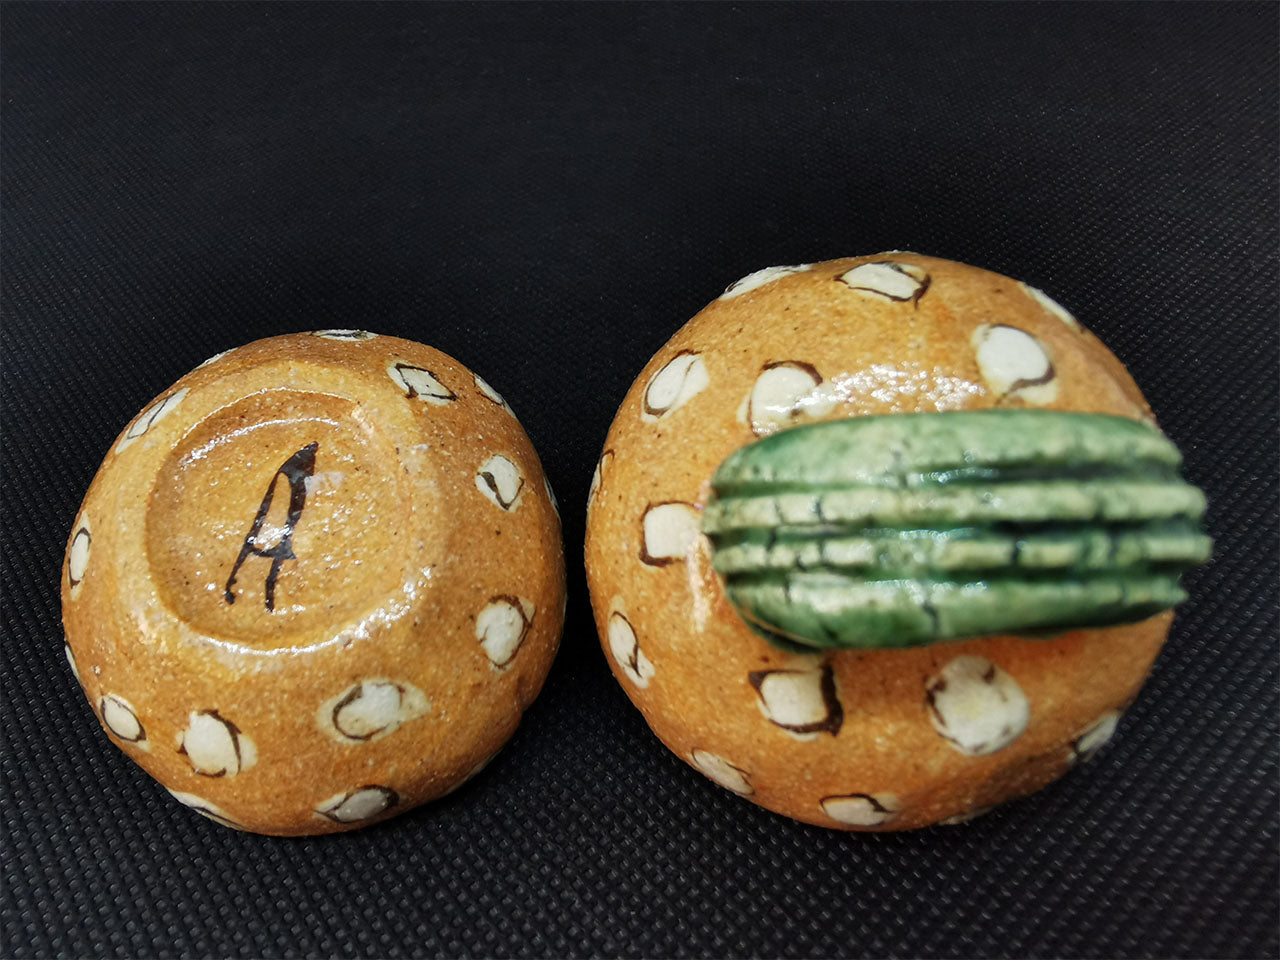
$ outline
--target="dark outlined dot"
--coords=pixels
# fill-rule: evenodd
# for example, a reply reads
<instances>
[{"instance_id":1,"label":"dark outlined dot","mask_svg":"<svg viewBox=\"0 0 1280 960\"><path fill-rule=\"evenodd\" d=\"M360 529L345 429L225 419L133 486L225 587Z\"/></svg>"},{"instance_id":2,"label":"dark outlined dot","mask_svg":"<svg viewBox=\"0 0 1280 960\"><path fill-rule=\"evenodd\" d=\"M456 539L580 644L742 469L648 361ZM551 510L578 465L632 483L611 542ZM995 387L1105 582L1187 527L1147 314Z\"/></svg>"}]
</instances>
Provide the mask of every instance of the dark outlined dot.
<instances>
[{"instance_id":1,"label":"dark outlined dot","mask_svg":"<svg viewBox=\"0 0 1280 960\"><path fill-rule=\"evenodd\" d=\"M893 819L901 809L901 805L896 795L889 793L870 794L860 793L825 797L820 802L825 813L833 819L847 825L869 827L882 825Z\"/></svg>"},{"instance_id":2,"label":"dark outlined dot","mask_svg":"<svg viewBox=\"0 0 1280 960\"><path fill-rule=\"evenodd\" d=\"M745 419L756 436L766 436L794 423L802 416L821 417L831 412L835 405L834 397L823 395L817 388L824 382L821 374L812 364L797 360L786 360L766 363L758 375L746 400Z\"/></svg>"},{"instance_id":3,"label":"dark outlined dot","mask_svg":"<svg viewBox=\"0 0 1280 960\"><path fill-rule=\"evenodd\" d=\"M386 787L377 785L366 785L351 791L337 794L320 804L316 809L316 813L338 823L352 823L368 820L378 816L396 806L400 799L396 791Z\"/></svg>"},{"instance_id":4,"label":"dark outlined dot","mask_svg":"<svg viewBox=\"0 0 1280 960\"><path fill-rule=\"evenodd\" d=\"M486 655L495 667L505 667L513 660L529 632L535 612L535 605L529 600L509 595L500 595L491 598L475 619L475 635Z\"/></svg>"},{"instance_id":5,"label":"dark outlined dot","mask_svg":"<svg viewBox=\"0 0 1280 960\"><path fill-rule=\"evenodd\" d=\"M518 509L524 484L524 478L517 465L505 456L493 455L482 464L475 478L476 487L483 495L502 510L512 512Z\"/></svg>"},{"instance_id":6,"label":"dark outlined dot","mask_svg":"<svg viewBox=\"0 0 1280 960\"><path fill-rule=\"evenodd\" d=\"M257 759L256 745L235 724L224 718L214 708L192 712L189 716L189 723L182 735L178 752L186 756L196 774L209 777L232 777L254 765Z\"/></svg>"},{"instance_id":7,"label":"dark outlined dot","mask_svg":"<svg viewBox=\"0 0 1280 960\"><path fill-rule=\"evenodd\" d=\"M700 354L692 351L681 351L651 377L645 389L642 402L642 419L648 422L654 422L673 413L704 389L710 382L705 364Z\"/></svg>"},{"instance_id":8,"label":"dark outlined dot","mask_svg":"<svg viewBox=\"0 0 1280 960\"><path fill-rule=\"evenodd\" d=\"M785 266L771 266L753 272L730 284L720 296L718 300L730 300L787 276L807 271L813 266L811 263Z\"/></svg>"},{"instance_id":9,"label":"dark outlined dot","mask_svg":"<svg viewBox=\"0 0 1280 960\"><path fill-rule=\"evenodd\" d=\"M748 674L749 683L757 692L759 709L769 721L791 734L807 740L822 732L835 737L843 724L844 710L837 695L833 669L828 665L808 669L786 669L755 671Z\"/></svg>"},{"instance_id":10,"label":"dark outlined dot","mask_svg":"<svg viewBox=\"0 0 1280 960\"><path fill-rule=\"evenodd\" d=\"M442 406L457 400L457 394L444 385L432 371L402 362L396 362L387 367L388 376L406 393L408 399L418 399L431 405Z\"/></svg>"},{"instance_id":11,"label":"dark outlined dot","mask_svg":"<svg viewBox=\"0 0 1280 960\"><path fill-rule=\"evenodd\" d=\"M893 302L910 302L915 306L929 289L931 281L929 274L922 268L913 264L895 261L874 261L859 265L836 278L855 292Z\"/></svg>"},{"instance_id":12,"label":"dark outlined dot","mask_svg":"<svg viewBox=\"0 0 1280 960\"><path fill-rule=\"evenodd\" d=\"M664 566L685 559L689 547L700 534L700 514L693 504L680 501L668 501L647 505L641 519L641 536L640 559L644 564L652 566Z\"/></svg>"},{"instance_id":13,"label":"dark outlined dot","mask_svg":"<svg viewBox=\"0 0 1280 960\"><path fill-rule=\"evenodd\" d=\"M654 667L641 649L634 629L627 617L616 608L610 615L607 626L607 637L609 648L615 662L629 680L639 688L647 688L655 673ZM616 597L615 606L620 602Z\"/></svg>"},{"instance_id":14,"label":"dark outlined dot","mask_svg":"<svg viewBox=\"0 0 1280 960\"><path fill-rule=\"evenodd\" d=\"M987 385L998 398L1017 397L1032 404L1045 404L1053 401L1058 396L1058 384L1054 367L1046 347L1035 337L1019 328L1002 324L988 324L976 329L971 340L978 366Z\"/></svg>"},{"instance_id":15,"label":"dark outlined dot","mask_svg":"<svg viewBox=\"0 0 1280 960\"><path fill-rule=\"evenodd\" d=\"M745 770L733 764L719 755L700 749L694 749L690 755L690 760L697 769L712 781L725 788L742 796L748 796L754 793L754 789Z\"/></svg>"},{"instance_id":16,"label":"dark outlined dot","mask_svg":"<svg viewBox=\"0 0 1280 960\"><path fill-rule=\"evenodd\" d=\"M71 542L68 552L67 572L69 584L72 589L73 596L79 593L77 589L83 580L86 572L90 556L92 539L88 517L84 516Z\"/></svg>"},{"instance_id":17,"label":"dark outlined dot","mask_svg":"<svg viewBox=\"0 0 1280 960\"><path fill-rule=\"evenodd\" d=\"M961 656L952 660L926 682L926 707L935 730L957 750L969 756L981 756L996 752L1016 740L1025 730L1030 718L1030 706L1021 688L1010 675L983 657Z\"/></svg>"},{"instance_id":18,"label":"dark outlined dot","mask_svg":"<svg viewBox=\"0 0 1280 960\"><path fill-rule=\"evenodd\" d=\"M1042 308L1078 333L1082 329L1080 324L1076 318L1060 304L1041 290L1028 284L1018 283L1021 289Z\"/></svg>"},{"instance_id":19,"label":"dark outlined dot","mask_svg":"<svg viewBox=\"0 0 1280 960\"><path fill-rule=\"evenodd\" d=\"M481 377L477 374L473 374L475 385L482 395L491 402L501 407L514 417L514 412L510 406L501 395L495 390Z\"/></svg>"},{"instance_id":20,"label":"dark outlined dot","mask_svg":"<svg viewBox=\"0 0 1280 960\"><path fill-rule=\"evenodd\" d=\"M323 732L342 743L352 745L373 742L391 734L403 724L429 713L430 705L422 691L409 683L382 677L364 679L323 703L316 713L316 723Z\"/></svg>"},{"instance_id":21,"label":"dark outlined dot","mask_svg":"<svg viewBox=\"0 0 1280 960\"><path fill-rule=\"evenodd\" d=\"M110 732L123 741L140 745L147 741L147 735L134 707L123 698L115 694L107 694L99 700L99 712L104 724Z\"/></svg>"},{"instance_id":22,"label":"dark outlined dot","mask_svg":"<svg viewBox=\"0 0 1280 960\"><path fill-rule=\"evenodd\" d=\"M374 339L379 335L368 331L355 329L330 329L324 330L312 331L312 335L320 338L339 341L366 341Z\"/></svg>"},{"instance_id":23,"label":"dark outlined dot","mask_svg":"<svg viewBox=\"0 0 1280 960\"><path fill-rule=\"evenodd\" d=\"M595 467L588 495L588 507L593 506L604 481L604 476L613 458L614 454L611 449L605 449Z\"/></svg>"},{"instance_id":24,"label":"dark outlined dot","mask_svg":"<svg viewBox=\"0 0 1280 960\"><path fill-rule=\"evenodd\" d=\"M125 435L113 451L118 454L130 446L147 432L151 427L177 408L188 393L189 388L184 387L151 405L132 422Z\"/></svg>"},{"instance_id":25,"label":"dark outlined dot","mask_svg":"<svg viewBox=\"0 0 1280 960\"><path fill-rule=\"evenodd\" d=\"M1109 710L1104 713L1083 730L1079 736L1072 743L1072 762L1085 762L1093 758L1114 736L1121 714L1115 710Z\"/></svg>"},{"instance_id":26,"label":"dark outlined dot","mask_svg":"<svg viewBox=\"0 0 1280 960\"><path fill-rule=\"evenodd\" d=\"M171 795L182 804L205 817L230 828L240 830L247 830L248 828L231 818L220 808L208 801L196 795L166 788Z\"/></svg>"}]
</instances>

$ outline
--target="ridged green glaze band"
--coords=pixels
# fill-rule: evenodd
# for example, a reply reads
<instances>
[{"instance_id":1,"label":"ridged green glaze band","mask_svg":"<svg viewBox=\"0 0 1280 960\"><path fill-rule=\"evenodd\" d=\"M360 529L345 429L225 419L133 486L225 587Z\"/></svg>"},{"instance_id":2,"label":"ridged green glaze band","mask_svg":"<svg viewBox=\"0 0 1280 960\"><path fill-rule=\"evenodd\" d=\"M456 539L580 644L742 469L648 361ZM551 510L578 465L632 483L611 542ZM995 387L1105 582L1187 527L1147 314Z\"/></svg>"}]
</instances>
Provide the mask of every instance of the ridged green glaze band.
<instances>
[{"instance_id":1,"label":"ridged green glaze band","mask_svg":"<svg viewBox=\"0 0 1280 960\"><path fill-rule=\"evenodd\" d=\"M1159 431L1135 421L1106 415L1018 410L866 417L824 422L784 431L736 451L717 469L703 522L730 600L746 622L771 641L787 647L848 648L898 647L1005 632L1044 635L1064 629L1138 621L1183 600L1178 574L1207 560L1212 544L1197 525L1205 506L1203 493L1178 478L1179 452Z\"/></svg>"},{"instance_id":2,"label":"ridged green glaze band","mask_svg":"<svg viewBox=\"0 0 1280 960\"><path fill-rule=\"evenodd\" d=\"M858 485L904 488L928 481L917 479L929 474L978 468L1070 468L1150 466L1177 470L1183 459L1175 446L1159 431L1140 422L1110 415L1034 410L988 410L945 413L884 415L826 421L786 430L735 451L720 466L712 482L718 493L731 493L755 482L774 489L790 482L808 487L827 485L842 487Z\"/></svg>"},{"instance_id":3,"label":"ridged green glaze band","mask_svg":"<svg viewBox=\"0 0 1280 960\"><path fill-rule=\"evenodd\" d=\"M715 570L723 574L816 569L880 571L887 577L908 575L917 571L1100 570L1124 570L1139 564L1185 568L1207 560L1211 543L1191 521L1179 520L1161 524L1143 524L1133 528L1105 529L1093 526L1075 530L1065 526L1042 529L957 528L949 529L872 529L856 533L824 533L784 529L773 531L750 530L719 535L714 557Z\"/></svg>"},{"instance_id":4,"label":"ridged green glaze band","mask_svg":"<svg viewBox=\"0 0 1280 960\"><path fill-rule=\"evenodd\" d=\"M1169 480L1138 478L1127 480L1076 480L1063 477L1052 481L1005 483L995 480L955 487L944 482L902 490L856 487L770 494L757 492L750 496L729 494L708 505L703 522L705 530L719 532L784 525L839 525L914 526L922 524L1023 523L1160 520L1186 517L1195 520L1204 512L1204 497L1198 489Z\"/></svg>"}]
</instances>

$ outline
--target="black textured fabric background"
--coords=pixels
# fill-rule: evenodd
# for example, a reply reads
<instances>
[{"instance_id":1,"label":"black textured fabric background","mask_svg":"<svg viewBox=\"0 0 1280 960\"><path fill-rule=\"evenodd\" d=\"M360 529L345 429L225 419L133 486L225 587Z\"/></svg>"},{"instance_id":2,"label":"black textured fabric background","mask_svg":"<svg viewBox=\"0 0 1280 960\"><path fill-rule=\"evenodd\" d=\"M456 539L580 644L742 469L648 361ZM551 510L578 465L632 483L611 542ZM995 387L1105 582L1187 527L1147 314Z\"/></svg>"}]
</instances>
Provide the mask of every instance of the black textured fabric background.
<instances>
[{"instance_id":1,"label":"black textured fabric background","mask_svg":"<svg viewBox=\"0 0 1280 960\"><path fill-rule=\"evenodd\" d=\"M3 802L3 956L975 956L1277 956L1277 8L1276 4L157 5L4 4L3 17ZM1106 752L1063 782L969 825L898 835L846 835L792 823L729 795L665 752L611 678L593 633L580 559L588 479L617 403L650 354L726 284L756 268L896 248L916 250L992 268L1049 290L1126 361L1210 499L1216 559L1199 574L1146 690ZM571 593L561 657L518 734L483 775L449 798L364 832L293 841L233 833L180 808L101 734L62 657L58 580L62 549L81 497L116 432L154 395L209 355L265 335L351 325L425 341L468 363L511 400L563 501Z\"/></svg>"}]
</instances>

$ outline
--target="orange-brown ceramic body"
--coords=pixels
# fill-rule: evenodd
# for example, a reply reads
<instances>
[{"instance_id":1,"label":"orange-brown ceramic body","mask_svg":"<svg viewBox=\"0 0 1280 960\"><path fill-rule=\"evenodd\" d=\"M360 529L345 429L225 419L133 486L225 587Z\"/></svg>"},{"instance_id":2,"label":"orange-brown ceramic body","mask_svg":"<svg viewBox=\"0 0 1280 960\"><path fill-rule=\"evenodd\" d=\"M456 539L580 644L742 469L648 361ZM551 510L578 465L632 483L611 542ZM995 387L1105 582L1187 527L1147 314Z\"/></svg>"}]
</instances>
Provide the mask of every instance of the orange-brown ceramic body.
<instances>
[{"instance_id":1,"label":"orange-brown ceramic body","mask_svg":"<svg viewBox=\"0 0 1280 960\"><path fill-rule=\"evenodd\" d=\"M645 513L657 504L685 503L694 517L707 501L711 474L730 453L767 432L816 419L1024 406L1114 414L1152 422L1151 412L1125 368L1102 343L1044 295L1004 276L936 258L897 252L803 266L755 287L751 278L702 310L656 354L626 395L608 435L589 501L586 559L596 622L610 667L658 737L676 754L736 793L788 817L833 828L909 829L967 816L1005 800L1032 792L1059 776L1109 736L1119 712L1134 698L1167 634L1171 612L1134 625L1072 631L1049 641L993 637L907 649L791 655L767 644L737 618L712 567L707 538L692 535L682 556L656 558L645 540ZM1027 726L1009 745L986 755L967 755L941 735L931 716L930 688L947 664L962 656L979 656L1012 677L1030 705ZM831 676L835 720L817 733L799 734L770 721L759 683L772 670ZM814 389L790 403L757 412L757 379L782 365L812 377ZM1019 356L977 355L995 325ZM830 816L831 799L857 797L852 818ZM1018 377L1018 365L1041 350L1049 368ZM877 276L890 268L910 278L877 292Z\"/></svg>"},{"instance_id":2,"label":"orange-brown ceramic body","mask_svg":"<svg viewBox=\"0 0 1280 960\"><path fill-rule=\"evenodd\" d=\"M559 518L534 449L503 399L458 361L419 343L354 331L327 331L260 340L215 358L180 379L131 423L108 452L76 518L63 571L63 616L71 665L111 739L183 802L228 825L268 834L310 834L349 829L405 810L452 790L475 772L508 740L550 669L562 629L565 589Z\"/></svg>"}]
</instances>

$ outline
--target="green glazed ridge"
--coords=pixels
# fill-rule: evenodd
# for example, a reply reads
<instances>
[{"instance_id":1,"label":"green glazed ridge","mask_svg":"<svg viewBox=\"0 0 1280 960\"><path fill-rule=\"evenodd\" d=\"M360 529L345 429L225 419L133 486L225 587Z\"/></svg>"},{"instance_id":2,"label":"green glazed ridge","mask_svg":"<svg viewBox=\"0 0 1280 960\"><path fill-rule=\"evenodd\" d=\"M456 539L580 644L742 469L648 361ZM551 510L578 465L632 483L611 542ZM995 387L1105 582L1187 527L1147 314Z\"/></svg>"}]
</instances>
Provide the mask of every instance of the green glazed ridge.
<instances>
[{"instance_id":1,"label":"green glazed ridge","mask_svg":"<svg viewBox=\"0 0 1280 960\"><path fill-rule=\"evenodd\" d=\"M1178 477L1181 455L1157 429L1110 415L1024 410L990 410L866 417L822 422L786 430L733 452L716 471L702 523L730 601L745 621L765 638L790 649L899 647L990 634L1048 635L1056 631L1137 621L1185 600L1178 575L1208 559L1212 541L1198 527L1205 508L1203 493Z\"/></svg>"},{"instance_id":2,"label":"green glazed ridge","mask_svg":"<svg viewBox=\"0 0 1280 960\"><path fill-rule=\"evenodd\" d=\"M1177 448L1157 429L1137 421L1112 415L1038 410L987 410L940 413L878 415L820 422L785 430L733 452L719 467L712 483L720 493L756 484L775 486L792 482L808 486L865 484L871 486L907 487L919 475L980 467L1005 470L1018 467L1098 466L1110 469L1163 466L1175 472L1183 460Z\"/></svg>"},{"instance_id":3,"label":"green glazed ridge","mask_svg":"<svg viewBox=\"0 0 1280 960\"><path fill-rule=\"evenodd\" d=\"M789 531L773 535L756 530L724 535L714 554L713 565L720 574L826 567L839 570L884 571L889 576L922 570L949 571L976 571L1009 569L1086 570L1125 569L1140 563L1153 567L1168 566L1179 569L1206 561L1212 543L1191 522L1179 520L1109 530L1090 527L1078 532L1065 527L1006 531L989 528L962 528L940 531L874 529L861 531L808 534Z\"/></svg>"},{"instance_id":4,"label":"green glazed ridge","mask_svg":"<svg viewBox=\"0 0 1280 960\"><path fill-rule=\"evenodd\" d=\"M1079 482L1068 478L1051 481L954 486L941 484L898 490L859 486L843 488L827 487L808 492L759 493L745 496L721 495L704 510L703 527L709 534L777 525L830 524L871 524L882 526L929 523L954 524L985 522L1135 521L1188 517L1199 520L1205 505L1203 494L1195 487L1165 480L1134 479Z\"/></svg>"}]
</instances>

